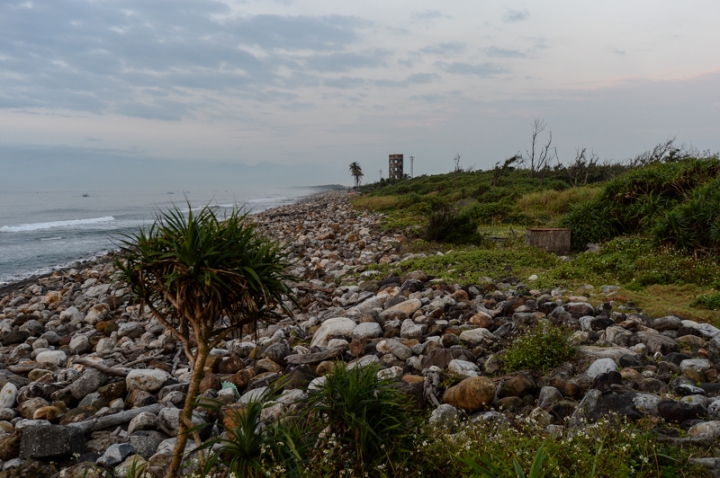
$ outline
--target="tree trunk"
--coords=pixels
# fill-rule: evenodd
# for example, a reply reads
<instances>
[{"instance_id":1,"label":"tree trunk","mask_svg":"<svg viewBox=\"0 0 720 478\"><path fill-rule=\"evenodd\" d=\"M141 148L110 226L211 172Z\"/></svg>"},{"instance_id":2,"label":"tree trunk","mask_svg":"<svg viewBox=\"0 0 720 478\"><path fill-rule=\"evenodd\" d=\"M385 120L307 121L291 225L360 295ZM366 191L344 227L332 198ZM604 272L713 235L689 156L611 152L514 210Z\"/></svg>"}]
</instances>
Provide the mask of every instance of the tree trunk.
<instances>
[{"instance_id":1,"label":"tree trunk","mask_svg":"<svg viewBox=\"0 0 720 478\"><path fill-rule=\"evenodd\" d=\"M180 416L178 436L171 463L165 478L175 478L178 474L179 469L184 455L188 435L187 431L192 423L192 413L195 407L195 403L199 390L200 383L203 377L203 372L210 349L200 340L197 349L197 354L193 368L192 376L183 410Z\"/></svg>"}]
</instances>

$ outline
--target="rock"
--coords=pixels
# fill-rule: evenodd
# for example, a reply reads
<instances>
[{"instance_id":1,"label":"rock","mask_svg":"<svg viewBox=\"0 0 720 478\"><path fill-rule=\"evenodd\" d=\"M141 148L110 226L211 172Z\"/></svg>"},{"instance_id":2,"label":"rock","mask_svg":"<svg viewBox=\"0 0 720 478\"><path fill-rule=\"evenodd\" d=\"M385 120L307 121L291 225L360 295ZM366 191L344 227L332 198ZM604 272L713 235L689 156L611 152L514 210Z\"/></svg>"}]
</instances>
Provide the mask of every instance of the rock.
<instances>
[{"instance_id":1,"label":"rock","mask_svg":"<svg viewBox=\"0 0 720 478\"><path fill-rule=\"evenodd\" d=\"M20 433L17 432L0 437L0 460L6 461L17 458L19 456L21 443L21 437Z\"/></svg>"},{"instance_id":2,"label":"rock","mask_svg":"<svg viewBox=\"0 0 720 478\"><path fill-rule=\"evenodd\" d=\"M441 404L432 412L428 422L431 425L441 427L453 427L458 416L458 412L456 408L448 404Z\"/></svg>"},{"instance_id":3,"label":"rock","mask_svg":"<svg viewBox=\"0 0 720 478\"><path fill-rule=\"evenodd\" d=\"M685 359L680 364L680 368L683 373L693 372L703 374L712 367L708 359Z\"/></svg>"},{"instance_id":4,"label":"rock","mask_svg":"<svg viewBox=\"0 0 720 478\"><path fill-rule=\"evenodd\" d=\"M636 333L631 337L631 341L638 343L642 343L647 347L649 352L653 354L658 353L665 355L678 350L678 346L675 340L664 335L656 334L641 331Z\"/></svg>"},{"instance_id":5,"label":"rock","mask_svg":"<svg viewBox=\"0 0 720 478\"><path fill-rule=\"evenodd\" d=\"M667 421L672 422L679 423L686 420L695 419L704 416L706 413L706 408L699 405L693 405L678 401L670 400L662 400L657 406L659 415Z\"/></svg>"},{"instance_id":6,"label":"rock","mask_svg":"<svg viewBox=\"0 0 720 478\"><path fill-rule=\"evenodd\" d=\"M18 391L17 387L13 383L7 382L0 391L0 409L13 408L15 407Z\"/></svg>"},{"instance_id":7,"label":"rock","mask_svg":"<svg viewBox=\"0 0 720 478\"><path fill-rule=\"evenodd\" d=\"M720 421L709 421L707 422L703 422L692 426L687 432L687 437L710 442L714 442L720 435Z\"/></svg>"},{"instance_id":8,"label":"rock","mask_svg":"<svg viewBox=\"0 0 720 478\"><path fill-rule=\"evenodd\" d=\"M128 442L136 451L140 455L144 458L148 459L155 454L160 444L165 438L165 436L159 432L155 431L136 431L128 437Z\"/></svg>"},{"instance_id":9,"label":"rock","mask_svg":"<svg viewBox=\"0 0 720 478\"><path fill-rule=\"evenodd\" d=\"M563 399L563 396L558 389L552 386L543 386L540 391L538 401L538 406L545 409L549 408L555 404Z\"/></svg>"},{"instance_id":10,"label":"rock","mask_svg":"<svg viewBox=\"0 0 720 478\"><path fill-rule=\"evenodd\" d=\"M379 323L375 322L365 322L357 325L353 330L352 335L353 339L364 340L368 340L376 338L381 337L383 333L382 328Z\"/></svg>"},{"instance_id":11,"label":"rock","mask_svg":"<svg viewBox=\"0 0 720 478\"><path fill-rule=\"evenodd\" d=\"M601 374L619 370L618 367L614 360L609 358L602 358L594 361L588 368L585 373L589 377L593 379Z\"/></svg>"},{"instance_id":12,"label":"rock","mask_svg":"<svg viewBox=\"0 0 720 478\"><path fill-rule=\"evenodd\" d=\"M465 378L476 376L480 375L480 369L475 363L463 360L454 359L449 362L448 369L449 371L458 375Z\"/></svg>"},{"instance_id":13,"label":"rock","mask_svg":"<svg viewBox=\"0 0 720 478\"><path fill-rule=\"evenodd\" d=\"M110 311L110 306L104 303L100 303L95 305L89 309L84 319L87 324L91 325L95 325L97 322L106 320L108 318Z\"/></svg>"},{"instance_id":14,"label":"rock","mask_svg":"<svg viewBox=\"0 0 720 478\"><path fill-rule=\"evenodd\" d=\"M633 402L635 406L640 412L648 414L655 415L658 413L658 406L661 401L660 397L651 394L643 393L637 393L633 398Z\"/></svg>"},{"instance_id":15,"label":"rock","mask_svg":"<svg viewBox=\"0 0 720 478\"><path fill-rule=\"evenodd\" d=\"M386 310L388 312L401 312L405 314L409 317L413 315L416 311L420 309L423 303L418 299L411 299L400 303L391 307Z\"/></svg>"},{"instance_id":16,"label":"rock","mask_svg":"<svg viewBox=\"0 0 720 478\"><path fill-rule=\"evenodd\" d=\"M530 375L526 373L519 373L510 377L503 381L498 389L498 398L511 397L523 397L526 395L531 394L535 391L536 387L535 383Z\"/></svg>"},{"instance_id":17,"label":"rock","mask_svg":"<svg viewBox=\"0 0 720 478\"><path fill-rule=\"evenodd\" d=\"M470 377L460 382L459 384L447 389L443 397L444 402L457 408L461 408L471 413L477 411L481 410L493 402L495 395L495 387L492 381L485 377Z\"/></svg>"},{"instance_id":18,"label":"rock","mask_svg":"<svg viewBox=\"0 0 720 478\"><path fill-rule=\"evenodd\" d=\"M382 353L389 353L394 355L398 360L405 361L413 355L412 350L408 347L396 340L390 339L379 342L376 346L377 350Z\"/></svg>"},{"instance_id":19,"label":"rock","mask_svg":"<svg viewBox=\"0 0 720 478\"><path fill-rule=\"evenodd\" d=\"M461 341L467 344L472 347L479 345L485 344L490 345L497 341L497 337L488 330L483 328L478 328L474 329L466 330L461 333L459 337Z\"/></svg>"},{"instance_id":20,"label":"rock","mask_svg":"<svg viewBox=\"0 0 720 478\"><path fill-rule=\"evenodd\" d=\"M426 327L424 324L418 324L414 323L412 319L406 319L402 322L401 327L400 334L402 338L410 339L413 338L420 338L425 333Z\"/></svg>"},{"instance_id":21,"label":"rock","mask_svg":"<svg viewBox=\"0 0 720 478\"><path fill-rule=\"evenodd\" d=\"M108 378L106 375L96 369L88 368L80 377L71 384L68 388L74 398L78 400L82 400L86 396L93 392L97 391L99 387L103 385L107 382Z\"/></svg>"},{"instance_id":22,"label":"rock","mask_svg":"<svg viewBox=\"0 0 720 478\"><path fill-rule=\"evenodd\" d=\"M344 317L338 317L336 318L331 318L324 321L318 330L313 335L311 343L311 347L327 347L327 344L330 339L338 337L347 338L352 338L353 331L357 324L351 319Z\"/></svg>"},{"instance_id":23,"label":"rock","mask_svg":"<svg viewBox=\"0 0 720 478\"><path fill-rule=\"evenodd\" d=\"M277 364L281 364L285 363L285 359L291 352L288 342L284 340L283 340L271 345L265 349L262 355L266 358L272 361Z\"/></svg>"},{"instance_id":24,"label":"rock","mask_svg":"<svg viewBox=\"0 0 720 478\"><path fill-rule=\"evenodd\" d=\"M60 313L60 321L72 321L79 322L84 319L84 314L77 309L77 307L72 306Z\"/></svg>"},{"instance_id":25,"label":"rock","mask_svg":"<svg viewBox=\"0 0 720 478\"><path fill-rule=\"evenodd\" d=\"M243 369L244 368L244 364L241 358L237 355L234 354L222 360L218 366L218 373L223 374L234 374Z\"/></svg>"},{"instance_id":26,"label":"rock","mask_svg":"<svg viewBox=\"0 0 720 478\"><path fill-rule=\"evenodd\" d=\"M155 392L161 389L164 383L172 377L165 371L157 369L134 369L130 371L126 377L126 386L128 391L138 389L150 392Z\"/></svg>"},{"instance_id":27,"label":"rock","mask_svg":"<svg viewBox=\"0 0 720 478\"><path fill-rule=\"evenodd\" d=\"M50 405L50 403L44 399L39 397L35 397L27 400L18 405L17 410L18 414L25 418L29 419L33 419L33 416L37 410L43 407Z\"/></svg>"},{"instance_id":28,"label":"rock","mask_svg":"<svg viewBox=\"0 0 720 478\"><path fill-rule=\"evenodd\" d=\"M568 302L564 307L566 311L572 315L575 319L579 319L584 316L594 316L595 312L594 308L591 304L584 302Z\"/></svg>"},{"instance_id":29,"label":"rock","mask_svg":"<svg viewBox=\"0 0 720 478\"><path fill-rule=\"evenodd\" d=\"M91 346L87 337L83 335L77 335L70 341L69 348L73 354L80 355L86 354L92 350L92 346Z\"/></svg>"},{"instance_id":30,"label":"rock","mask_svg":"<svg viewBox=\"0 0 720 478\"><path fill-rule=\"evenodd\" d=\"M51 422L55 422L64 412L58 408L54 406L45 406L39 408L34 411L32 418L34 420L45 420Z\"/></svg>"},{"instance_id":31,"label":"rock","mask_svg":"<svg viewBox=\"0 0 720 478\"><path fill-rule=\"evenodd\" d=\"M703 338L708 339L712 339L717 336L720 336L720 329L709 324L705 323L697 323L693 321L689 320L682 320L682 326L693 329L699 333Z\"/></svg>"},{"instance_id":32,"label":"rock","mask_svg":"<svg viewBox=\"0 0 720 478\"><path fill-rule=\"evenodd\" d=\"M101 396L107 400L110 401L120 398L125 394L126 390L126 381L117 381L105 385L98 388L98 391Z\"/></svg>"},{"instance_id":33,"label":"rock","mask_svg":"<svg viewBox=\"0 0 720 478\"><path fill-rule=\"evenodd\" d=\"M637 353L629 348L621 347L608 347L586 346L582 346L578 348L578 353L582 355L597 358L612 358L617 364L622 357L628 355L636 357Z\"/></svg>"},{"instance_id":34,"label":"rock","mask_svg":"<svg viewBox=\"0 0 720 478\"><path fill-rule=\"evenodd\" d=\"M19 455L21 459L31 458L34 459L54 459L72 456L73 454L82 452L85 445L85 441L83 433L79 428L56 425L49 425L45 426L30 426L23 429Z\"/></svg>"},{"instance_id":35,"label":"rock","mask_svg":"<svg viewBox=\"0 0 720 478\"><path fill-rule=\"evenodd\" d=\"M135 450L130 444L124 443L119 444L114 444L108 447L104 454L97 460L97 464L105 466L114 466L123 462L125 458L132 454L135 454Z\"/></svg>"},{"instance_id":36,"label":"rock","mask_svg":"<svg viewBox=\"0 0 720 478\"><path fill-rule=\"evenodd\" d=\"M594 415L603 393L594 389L587 392L573 413L569 422L569 426L573 428L582 426L590 421L590 417ZM608 359L600 359L603 360L610 360Z\"/></svg>"},{"instance_id":37,"label":"rock","mask_svg":"<svg viewBox=\"0 0 720 478\"><path fill-rule=\"evenodd\" d=\"M402 368L398 366L394 366L389 368L381 370L377 372L377 376L378 380L392 381L399 380L403 376L404 372Z\"/></svg>"},{"instance_id":38,"label":"rock","mask_svg":"<svg viewBox=\"0 0 720 478\"><path fill-rule=\"evenodd\" d=\"M36 355L36 361L41 364L48 365L52 365L60 367L64 366L68 359L67 355L64 351L60 350L46 350Z\"/></svg>"},{"instance_id":39,"label":"rock","mask_svg":"<svg viewBox=\"0 0 720 478\"><path fill-rule=\"evenodd\" d=\"M158 426L163 432L172 437L177 436L179 429L179 418L182 410L175 408L163 408L157 415ZM198 414L194 413L192 419L193 426L197 426L206 423Z\"/></svg>"},{"instance_id":40,"label":"rock","mask_svg":"<svg viewBox=\"0 0 720 478\"><path fill-rule=\"evenodd\" d=\"M130 422L128 426L128 434L132 434L136 432L142 430L155 430L158 426L158 417L154 414L147 412L142 412L133 418Z\"/></svg>"},{"instance_id":41,"label":"rock","mask_svg":"<svg viewBox=\"0 0 720 478\"><path fill-rule=\"evenodd\" d=\"M682 325L682 319L674 316L668 316L659 318L652 320L651 327L659 331L671 330L675 330L679 329Z\"/></svg>"},{"instance_id":42,"label":"rock","mask_svg":"<svg viewBox=\"0 0 720 478\"><path fill-rule=\"evenodd\" d=\"M13 331L6 334L0 337L0 340L5 346L24 343L31 334L27 331L23 331L17 330L19 331Z\"/></svg>"}]
</instances>

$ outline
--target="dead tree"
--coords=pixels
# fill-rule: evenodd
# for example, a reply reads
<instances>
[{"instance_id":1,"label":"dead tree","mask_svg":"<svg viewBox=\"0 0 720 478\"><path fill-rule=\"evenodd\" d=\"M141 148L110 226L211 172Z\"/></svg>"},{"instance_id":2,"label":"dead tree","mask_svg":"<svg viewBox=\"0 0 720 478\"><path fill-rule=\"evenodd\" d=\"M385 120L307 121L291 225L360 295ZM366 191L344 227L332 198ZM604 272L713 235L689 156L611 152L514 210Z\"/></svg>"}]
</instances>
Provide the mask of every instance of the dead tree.
<instances>
[{"instance_id":1,"label":"dead tree","mask_svg":"<svg viewBox=\"0 0 720 478\"><path fill-rule=\"evenodd\" d=\"M587 153L586 148L576 147L576 157L572 164L567 167L566 170L569 181L573 187L583 186L586 185L590 176L596 169L598 164L599 158L594 152Z\"/></svg>"},{"instance_id":2,"label":"dead tree","mask_svg":"<svg viewBox=\"0 0 720 478\"><path fill-rule=\"evenodd\" d=\"M535 119L533 125L533 130L531 138L531 144L530 149L526 150L526 156L523 157L523 162L529 166L530 177L534 177L538 173L549 167L553 160L557 155L556 148L552 147L552 132L548 130L548 138L544 145L540 145L540 137L545 130L547 125L544 120L539 119Z\"/></svg>"}]
</instances>

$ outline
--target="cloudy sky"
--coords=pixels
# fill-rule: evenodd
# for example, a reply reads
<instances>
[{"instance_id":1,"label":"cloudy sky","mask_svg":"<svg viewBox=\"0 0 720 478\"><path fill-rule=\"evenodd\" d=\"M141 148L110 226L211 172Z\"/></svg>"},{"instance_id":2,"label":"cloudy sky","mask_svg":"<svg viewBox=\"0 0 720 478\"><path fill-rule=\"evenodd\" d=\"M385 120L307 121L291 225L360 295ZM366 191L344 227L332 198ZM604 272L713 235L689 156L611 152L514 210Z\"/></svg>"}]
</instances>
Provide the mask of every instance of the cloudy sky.
<instances>
[{"instance_id":1,"label":"cloudy sky","mask_svg":"<svg viewBox=\"0 0 720 478\"><path fill-rule=\"evenodd\" d=\"M670 137L702 149L720 150L720 2L699 0L684 2L664 0L544 1L310 1L114 0L24 1L6 0L0 3L0 169L17 171L41 157L45 168L58 158L90 158L94 161L137 167L139 161L177 160L251 164L266 162L287 165L315 164L313 178L298 177L299 183L351 182L346 165L358 160L369 181L387 174L387 154L415 155L415 174L451 171L457 153L463 165L483 169L527 147L534 118L543 118L551 129L561 160L570 161L578 144L594 150L604 159L624 159Z\"/></svg>"}]
</instances>

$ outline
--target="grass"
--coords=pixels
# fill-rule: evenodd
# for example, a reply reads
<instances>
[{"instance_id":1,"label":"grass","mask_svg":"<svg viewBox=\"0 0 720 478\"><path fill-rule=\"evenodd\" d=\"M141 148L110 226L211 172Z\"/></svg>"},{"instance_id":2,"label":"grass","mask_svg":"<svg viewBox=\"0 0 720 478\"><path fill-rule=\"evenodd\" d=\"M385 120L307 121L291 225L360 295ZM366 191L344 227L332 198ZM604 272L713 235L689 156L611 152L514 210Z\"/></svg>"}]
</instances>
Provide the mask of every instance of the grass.
<instances>
[{"instance_id":1,"label":"grass","mask_svg":"<svg viewBox=\"0 0 720 478\"><path fill-rule=\"evenodd\" d=\"M484 284L488 278L495 280L509 277L514 275L523 278L531 274L544 270L549 266L559 264L560 260L554 255L533 247L526 246L517 242L510 247L476 248L470 247L451 250L444 254L402 261L394 264L368 267L370 269L376 269L387 275L394 272L400 275L416 270L423 270L426 275L440 278L449 283L474 284Z\"/></svg>"}]
</instances>

